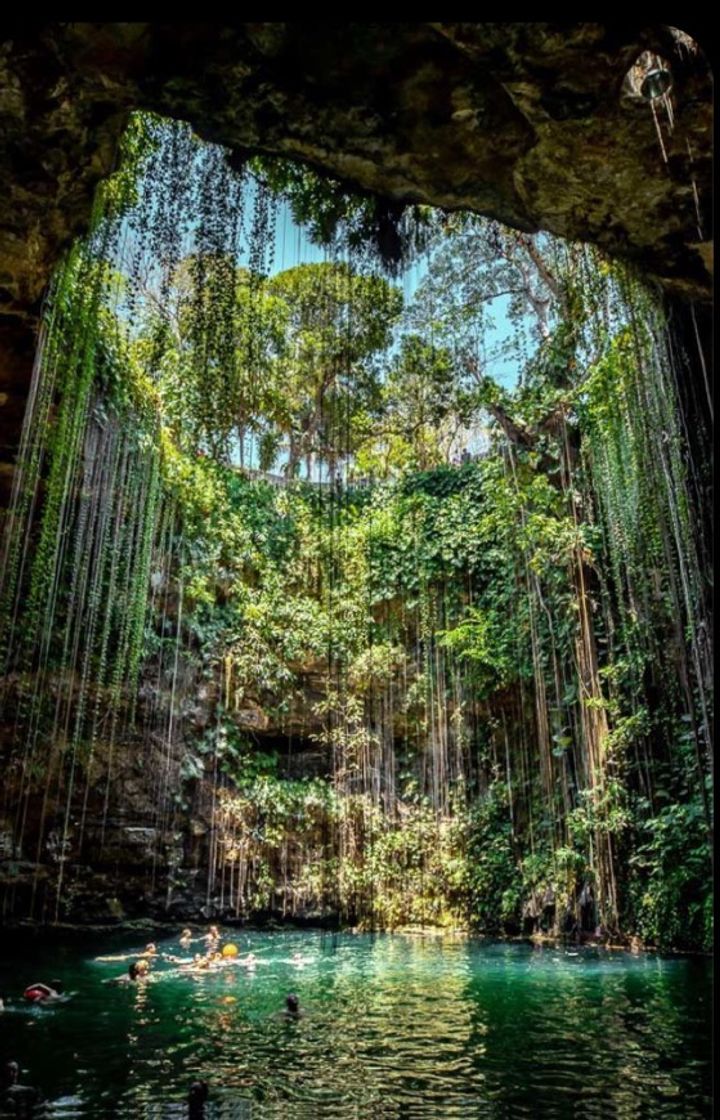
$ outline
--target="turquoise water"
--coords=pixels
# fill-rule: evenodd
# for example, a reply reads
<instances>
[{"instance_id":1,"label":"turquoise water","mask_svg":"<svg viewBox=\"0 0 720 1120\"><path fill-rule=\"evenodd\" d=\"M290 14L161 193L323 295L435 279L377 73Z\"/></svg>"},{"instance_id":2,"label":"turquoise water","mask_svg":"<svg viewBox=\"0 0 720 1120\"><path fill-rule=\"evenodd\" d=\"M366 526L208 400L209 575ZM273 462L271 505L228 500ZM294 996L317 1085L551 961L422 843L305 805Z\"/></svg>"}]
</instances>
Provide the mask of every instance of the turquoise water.
<instances>
[{"instance_id":1,"label":"turquoise water","mask_svg":"<svg viewBox=\"0 0 720 1120\"><path fill-rule=\"evenodd\" d=\"M208 1117L454 1118L459 1117L686 1118L710 1116L710 961L588 949L569 949L449 937L299 933L225 933L242 951L257 953L258 965L251 973L235 964L205 976L181 974L170 964L157 963L149 981L121 986L105 982L125 971L127 964L94 961L97 954L141 949L145 941L138 934L51 946L31 942L2 953L0 991L13 1000L0 1019L0 1058L20 1061L23 1082L41 1087L56 1116L157 1118L185 1116L184 1098L190 1081L199 1076L210 1082ZM60 978L73 997L52 1009L24 1005L20 997L26 983ZM277 1016L289 991L296 992L307 1015L294 1023ZM184 956L176 940L157 941L159 949ZM299 952L307 961L301 968L291 960Z\"/></svg>"}]
</instances>

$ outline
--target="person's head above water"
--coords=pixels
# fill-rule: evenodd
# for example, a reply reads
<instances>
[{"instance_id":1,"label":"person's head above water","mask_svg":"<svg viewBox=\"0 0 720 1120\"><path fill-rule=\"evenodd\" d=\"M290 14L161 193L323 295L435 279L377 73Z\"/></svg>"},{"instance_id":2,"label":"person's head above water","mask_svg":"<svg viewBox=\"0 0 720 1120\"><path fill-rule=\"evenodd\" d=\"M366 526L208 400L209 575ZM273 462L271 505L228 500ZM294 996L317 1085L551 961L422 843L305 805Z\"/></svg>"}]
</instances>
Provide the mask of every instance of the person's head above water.
<instances>
[{"instance_id":1,"label":"person's head above water","mask_svg":"<svg viewBox=\"0 0 720 1120\"><path fill-rule=\"evenodd\" d=\"M157 953L157 948L155 943L148 943L145 948L145 953L153 955Z\"/></svg>"},{"instance_id":2,"label":"person's head above water","mask_svg":"<svg viewBox=\"0 0 720 1120\"><path fill-rule=\"evenodd\" d=\"M14 1060L9 1060L4 1064L2 1072L3 1086L6 1087L17 1084L19 1080L20 1070L18 1062Z\"/></svg>"},{"instance_id":3,"label":"person's head above water","mask_svg":"<svg viewBox=\"0 0 720 1120\"><path fill-rule=\"evenodd\" d=\"M286 997L286 1010L288 1014L295 1015L299 1014L300 1009L298 996L294 993L289 993Z\"/></svg>"},{"instance_id":4,"label":"person's head above water","mask_svg":"<svg viewBox=\"0 0 720 1120\"><path fill-rule=\"evenodd\" d=\"M207 1101L208 1097L208 1087L207 1082L199 1079L192 1082L189 1089L188 1098L189 1103L198 1103Z\"/></svg>"},{"instance_id":5,"label":"person's head above water","mask_svg":"<svg viewBox=\"0 0 720 1120\"><path fill-rule=\"evenodd\" d=\"M187 1099L188 1107L188 1115L191 1120L199 1120L206 1116L205 1105L208 1099L208 1084L204 1081L199 1079L192 1082L190 1086Z\"/></svg>"}]
</instances>

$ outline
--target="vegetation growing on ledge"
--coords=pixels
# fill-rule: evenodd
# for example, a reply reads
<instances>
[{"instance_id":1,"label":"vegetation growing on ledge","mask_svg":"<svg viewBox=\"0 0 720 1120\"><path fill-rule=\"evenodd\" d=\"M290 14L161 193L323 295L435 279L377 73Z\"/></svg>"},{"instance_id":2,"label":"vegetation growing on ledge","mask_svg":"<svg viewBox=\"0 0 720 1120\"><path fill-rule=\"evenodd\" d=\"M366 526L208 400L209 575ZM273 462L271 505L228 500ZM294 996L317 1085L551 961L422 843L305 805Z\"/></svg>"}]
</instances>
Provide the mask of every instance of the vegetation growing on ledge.
<instances>
[{"instance_id":1,"label":"vegetation growing on ledge","mask_svg":"<svg viewBox=\"0 0 720 1120\"><path fill-rule=\"evenodd\" d=\"M683 374L651 292L589 250L522 235L474 218L427 219L423 273L411 298L353 254L275 270L277 191L291 189L295 212L326 233L324 191L316 214L313 177L256 179L250 169L232 171L220 150L198 145L186 129L140 117L126 143L129 162L107 186L94 236L72 254L54 284L8 529L2 600L5 723L9 726L5 817L16 798L12 846L18 863L35 857L26 904L37 914L59 917L71 907L74 878L96 843L88 823L114 806L117 757L129 745L145 760L148 809L158 838L181 834L189 814L210 818L204 880L207 905L228 913L339 914L344 921L388 928L409 923L467 926L489 932L554 931L579 936L630 937L661 946L710 946L711 720L707 561L694 528L698 483L678 419L676 378ZM170 904L188 875L178 848L159 840L151 858ZM516 385L505 389L491 374L512 362ZM289 775L289 757L315 761L300 778ZM49 877L42 858L52 840L58 857Z\"/></svg>"}]
</instances>

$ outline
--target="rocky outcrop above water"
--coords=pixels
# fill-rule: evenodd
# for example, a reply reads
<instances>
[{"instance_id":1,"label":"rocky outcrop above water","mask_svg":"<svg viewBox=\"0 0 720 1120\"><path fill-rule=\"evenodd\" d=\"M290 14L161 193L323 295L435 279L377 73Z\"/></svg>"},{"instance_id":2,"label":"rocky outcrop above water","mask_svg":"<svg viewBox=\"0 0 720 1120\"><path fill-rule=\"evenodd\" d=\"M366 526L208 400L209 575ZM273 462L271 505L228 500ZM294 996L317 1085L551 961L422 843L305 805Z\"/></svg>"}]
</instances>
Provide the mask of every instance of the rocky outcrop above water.
<instances>
[{"instance_id":1,"label":"rocky outcrop above water","mask_svg":"<svg viewBox=\"0 0 720 1120\"><path fill-rule=\"evenodd\" d=\"M176 701L175 733L169 743L164 731L168 720L161 718L156 732L143 733L150 709L168 710L172 695L157 692L155 671L143 676L138 690L139 712L136 728L129 727L129 696L119 722L124 729L113 741L100 738L91 746L83 742L75 748L78 764L72 788L64 771L57 773L57 756L46 742L29 771L24 751L15 741L12 714L0 726L0 755L4 760L0 810L0 924L31 920L39 925L71 922L78 925L118 924L146 918L162 921L195 921L239 916L212 877L217 837L212 826L219 783L212 758L196 753L196 739L212 721L218 695L211 687L193 687ZM317 746L311 736L323 726L306 712L320 692L316 666L306 667L293 709L280 720L274 709L253 698L232 716L239 734L249 737L258 752L278 753L278 776L293 779L327 775L331 765L327 750ZM17 691L7 709L11 714L20 702L20 692L33 689L32 678L9 682Z\"/></svg>"},{"instance_id":2,"label":"rocky outcrop above water","mask_svg":"<svg viewBox=\"0 0 720 1120\"><path fill-rule=\"evenodd\" d=\"M481 212L524 230L544 228L563 236L595 241L610 252L633 260L667 286L696 295L709 295L705 228L698 233L693 181L705 212L710 206L711 78L705 59L688 40L662 24L522 23L309 24L121 23L15 24L0 53L0 112L4 144L0 173L3 193L1 295L6 312L33 313L54 263L71 238L86 227L94 185L113 167L117 139L132 108L145 108L190 121L201 136L233 148L299 157L360 187L389 197ZM650 106L626 75L637 58L647 49L658 52L673 74L674 132L665 136L668 164L663 162Z\"/></svg>"}]
</instances>

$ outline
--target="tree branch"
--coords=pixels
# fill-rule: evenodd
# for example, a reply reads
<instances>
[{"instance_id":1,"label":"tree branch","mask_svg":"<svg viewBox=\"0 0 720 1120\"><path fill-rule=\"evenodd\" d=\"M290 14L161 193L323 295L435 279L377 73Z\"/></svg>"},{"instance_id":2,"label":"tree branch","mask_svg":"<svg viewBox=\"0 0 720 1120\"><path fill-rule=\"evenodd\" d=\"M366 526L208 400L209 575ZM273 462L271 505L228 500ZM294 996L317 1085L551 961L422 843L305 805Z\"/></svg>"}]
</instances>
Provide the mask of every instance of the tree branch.
<instances>
[{"instance_id":1,"label":"tree branch","mask_svg":"<svg viewBox=\"0 0 720 1120\"><path fill-rule=\"evenodd\" d=\"M562 303L563 297L561 288L555 276L549 269L546 263L543 259L532 237L528 235L521 235L520 239L543 281L556 299Z\"/></svg>"}]
</instances>

